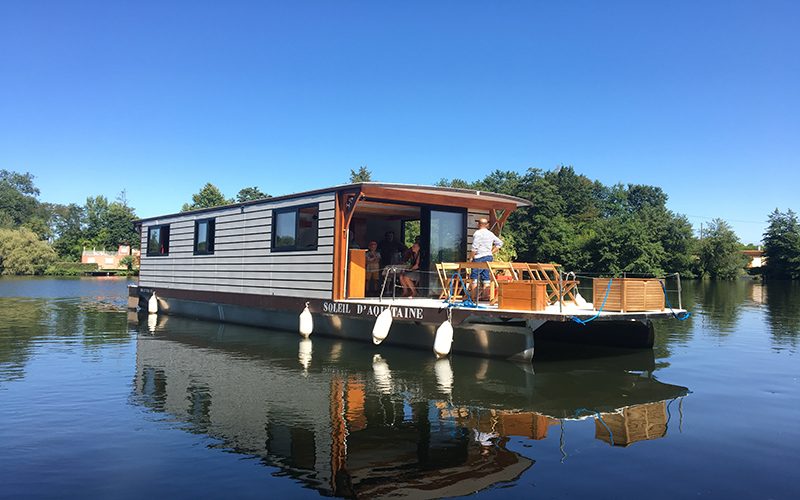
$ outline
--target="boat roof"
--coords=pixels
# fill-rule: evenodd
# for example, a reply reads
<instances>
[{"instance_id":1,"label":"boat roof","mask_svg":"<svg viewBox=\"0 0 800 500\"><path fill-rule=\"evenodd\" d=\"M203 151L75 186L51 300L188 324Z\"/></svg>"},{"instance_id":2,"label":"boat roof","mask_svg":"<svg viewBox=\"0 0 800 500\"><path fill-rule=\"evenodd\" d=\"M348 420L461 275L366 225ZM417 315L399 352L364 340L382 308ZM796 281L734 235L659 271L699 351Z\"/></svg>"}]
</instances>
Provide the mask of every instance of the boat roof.
<instances>
[{"instance_id":1,"label":"boat roof","mask_svg":"<svg viewBox=\"0 0 800 500\"><path fill-rule=\"evenodd\" d=\"M423 197L429 199L446 199L448 205L469 207L478 201L482 204L496 204L500 208L518 208L532 205L529 201L515 196L478 190L438 186L375 182L361 182L341 185L325 188L237 203L223 205L138 219L134 223L140 223L162 218L189 215L246 206L309 196L319 194L338 192L359 192L368 197L374 198L389 197L394 200L400 197L406 197L408 201L417 201ZM427 204L421 200L420 204Z\"/></svg>"}]
</instances>

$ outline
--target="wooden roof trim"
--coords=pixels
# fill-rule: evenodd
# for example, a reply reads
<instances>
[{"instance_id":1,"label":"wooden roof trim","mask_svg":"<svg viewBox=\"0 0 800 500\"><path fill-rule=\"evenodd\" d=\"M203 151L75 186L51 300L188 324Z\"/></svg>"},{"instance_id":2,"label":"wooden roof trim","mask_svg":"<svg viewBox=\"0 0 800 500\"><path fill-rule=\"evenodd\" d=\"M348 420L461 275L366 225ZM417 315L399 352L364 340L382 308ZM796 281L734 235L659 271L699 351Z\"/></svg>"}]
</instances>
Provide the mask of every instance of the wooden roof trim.
<instances>
[{"instance_id":1,"label":"wooden roof trim","mask_svg":"<svg viewBox=\"0 0 800 500\"><path fill-rule=\"evenodd\" d=\"M466 208L477 208L489 210L496 208L508 208L512 211L519 207L531 205L529 201L514 196L497 193L476 191L468 189L406 184L376 183L369 182L349 184L249 201L193 210L184 212L179 212L137 219L134 223L140 224L155 220L176 217L191 216L223 210L272 203L330 193L335 194L344 192L361 190L363 192L385 190L391 194L393 200L400 201L428 203L446 206L454 206ZM433 197L437 202L430 202L420 201L426 197ZM467 199L471 201L455 204L453 201ZM437 192L437 194L423 192L432 190Z\"/></svg>"},{"instance_id":2,"label":"wooden roof trim","mask_svg":"<svg viewBox=\"0 0 800 500\"><path fill-rule=\"evenodd\" d=\"M403 189L397 189L380 186L364 184L361 193L369 199L375 199L391 201L400 201L443 206L492 210L501 209L511 212L517 208L516 202L503 202L496 199L482 198L476 195L468 196L466 192L463 196L458 196L451 193L434 194L434 193L415 192Z\"/></svg>"}]
</instances>

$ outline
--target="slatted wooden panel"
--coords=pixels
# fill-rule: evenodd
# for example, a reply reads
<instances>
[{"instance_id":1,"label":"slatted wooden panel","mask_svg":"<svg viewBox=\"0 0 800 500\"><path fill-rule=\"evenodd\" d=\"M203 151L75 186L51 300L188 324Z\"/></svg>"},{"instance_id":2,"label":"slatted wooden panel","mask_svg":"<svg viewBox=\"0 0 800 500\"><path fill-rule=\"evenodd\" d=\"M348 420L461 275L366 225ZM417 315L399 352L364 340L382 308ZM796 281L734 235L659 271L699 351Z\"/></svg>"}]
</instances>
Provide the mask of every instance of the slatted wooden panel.
<instances>
[{"instance_id":1,"label":"slatted wooden panel","mask_svg":"<svg viewBox=\"0 0 800 500\"><path fill-rule=\"evenodd\" d=\"M498 294L500 309L537 311L544 310L547 304L546 300L547 296L547 283L543 281L531 281L518 281L500 282Z\"/></svg>"},{"instance_id":2,"label":"slatted wooden panel","mask_svg":"<svg viewBox=\"0 0 800 500\"><path fill-rule=\"evenodd\" d=\"M601 306L608 289L608 296L602 309L608 311L629 312L663 310L665 303L661 280L644 278L614 278L609 291L608 286L609 278L594 278L593 283L593 301L596 308Z\"/></svg>"},{"instance_id":3,"label":"slatted wooden panel","mask_svg":"<svg viewBox=\"0 0 800 500\"><path fill-rule=\"evenodd\" d=\"M141 287L247 293L329 299L332 292L333 256L334 194L330 193L277 202L266 200L262 203L245 206L243 211L238 207L226 208L194 215L178 215L147 221L142 228L142 255L139 282ZM272 211L276 208L304 205L319 202L319 228L318 247L315 251L271 252ZM211 255L193 255L195 219L216 218L215 237L215 253ZM148 226L170 224L170 248L168 256L147 257L146 252Z\"/></svg>"}]
</instances>

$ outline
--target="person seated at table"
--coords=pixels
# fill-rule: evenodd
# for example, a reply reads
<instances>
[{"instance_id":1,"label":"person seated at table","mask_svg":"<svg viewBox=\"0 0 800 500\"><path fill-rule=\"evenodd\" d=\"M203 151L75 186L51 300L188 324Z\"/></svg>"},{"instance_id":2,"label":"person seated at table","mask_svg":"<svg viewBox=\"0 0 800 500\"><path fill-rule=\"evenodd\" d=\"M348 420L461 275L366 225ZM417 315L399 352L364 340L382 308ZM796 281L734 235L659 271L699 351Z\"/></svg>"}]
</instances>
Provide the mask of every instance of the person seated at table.
<instances>
[{"instance_id":1,"label":"person seated at table","mask_svg":"<svg viewBox=\"0 0 800 500\"><path fill-rule=\"evenodd\" d=\"M421 253L420 246L418 243L414 243L408 253L408 259L406 263L406 269L400 274L400 281L403 288L403 296L405 297L412 298L417 295L416 285L419 281L420 277L420 271L419 273Z\"/></svg>"}]
</instances>

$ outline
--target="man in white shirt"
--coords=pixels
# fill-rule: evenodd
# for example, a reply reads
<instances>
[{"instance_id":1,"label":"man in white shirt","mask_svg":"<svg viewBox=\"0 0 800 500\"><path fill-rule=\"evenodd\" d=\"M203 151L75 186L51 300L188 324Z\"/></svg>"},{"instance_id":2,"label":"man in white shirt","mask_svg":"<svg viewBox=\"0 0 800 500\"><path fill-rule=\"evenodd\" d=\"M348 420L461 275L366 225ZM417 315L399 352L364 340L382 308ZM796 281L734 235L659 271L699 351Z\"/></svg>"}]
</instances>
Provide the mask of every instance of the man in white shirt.
<instances>
[{"instance_id":1,"label":"man in white shirt","mask_svg":"<svg viewBox=\"0 0 800 500\"><path fill-rule=\"evenodd\" d=\"M488 229L489 223L488 219L484 218L477 219L479 229L473 234L472 246L470 257L473 262L489 262L493 261L493 255L502 247L503 243L497 236ZM481 281L484 283L484 287L489 285L490 281L489 270L473 268L470 277L474 282L480 276Z\"/></svg>"}]
</instances>

